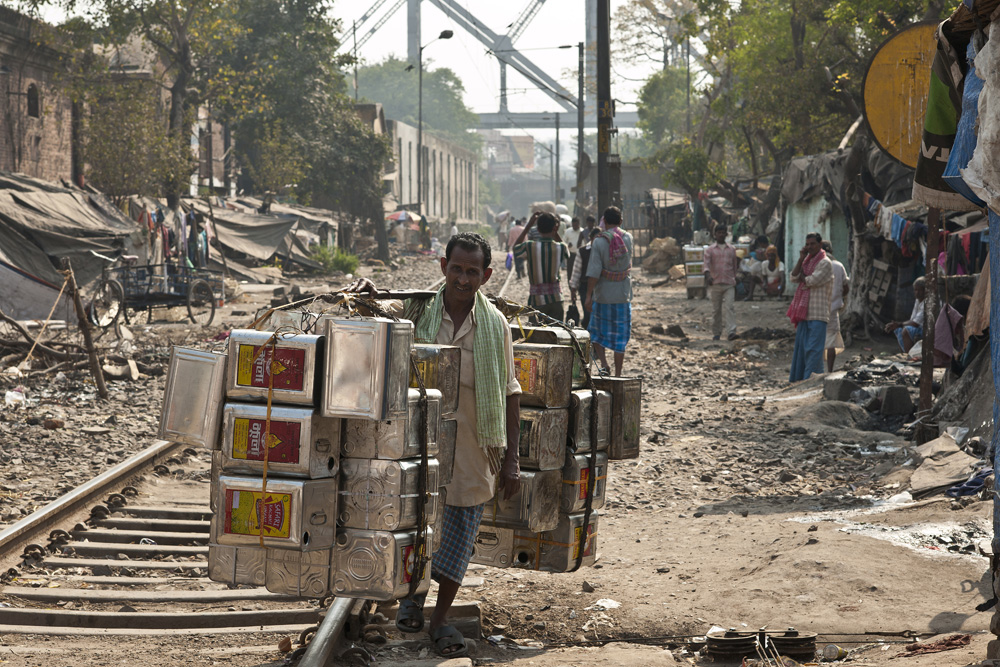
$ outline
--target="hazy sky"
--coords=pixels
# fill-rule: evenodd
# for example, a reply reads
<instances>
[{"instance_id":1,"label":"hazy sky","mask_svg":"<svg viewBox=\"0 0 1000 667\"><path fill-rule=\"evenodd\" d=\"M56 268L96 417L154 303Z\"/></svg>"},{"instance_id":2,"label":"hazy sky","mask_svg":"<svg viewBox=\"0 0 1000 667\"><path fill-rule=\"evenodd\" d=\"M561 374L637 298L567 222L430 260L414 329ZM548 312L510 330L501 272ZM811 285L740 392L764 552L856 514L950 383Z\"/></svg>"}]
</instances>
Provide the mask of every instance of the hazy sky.
<instances>
[{"instance_id":1,"label":"hazy sky","mask_svg":"<svg viewBox=\"0 0 1000 667\"><path fill-rule=\"evenodd\" d=\"M475 112L497 112L499 103L499 66L496 58L486 53L487 47L470 34L460 29L429 1L422 2L422 37L425 44L445 29L455 29L454 38L429 45L424 51L425 67L446 66L454 70L464 83L466 104ZM577 89L575 74L578 56L575 45L585 39L584 0L547 0L515 44L528 57L575 94ZM368 62L377 62L392 54L404 59L407 55L407 29L406 2L359 50L359 57ZM530 0L517 0L508 3L477 0L458 0L461 5L472 13L487 27L497 34L505 34L509 26L529 4ZM508 66L508 106L511 111L553 111L559 108L556 102ZM374 0L338 0L334 5L334 15L343 21L345 49L351 49L350 27L353 21L358 19L374 4ZM613 96L622 101L634 101L638 84L624 81L612 74ZM631 78L644 78L644 72L624 72L619 66L618 73ZM389 0L376 15L375 20L396 2ZM612 0L612 13L626 0ZM549 49L566 44L574 45L573 49ZM364 94L364 80L359 82L360 93Z\"/></svg>"}]
</instances>

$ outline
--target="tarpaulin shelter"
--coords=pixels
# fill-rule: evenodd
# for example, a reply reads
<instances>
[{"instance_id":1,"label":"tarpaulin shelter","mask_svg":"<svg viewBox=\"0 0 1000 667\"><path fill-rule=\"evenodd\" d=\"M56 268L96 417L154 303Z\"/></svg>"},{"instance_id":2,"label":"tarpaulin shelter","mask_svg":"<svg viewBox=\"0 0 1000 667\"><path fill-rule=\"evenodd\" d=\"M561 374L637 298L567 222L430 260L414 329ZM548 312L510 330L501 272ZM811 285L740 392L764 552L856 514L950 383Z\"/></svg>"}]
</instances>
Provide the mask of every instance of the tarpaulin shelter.
<instances>
[{"instance_id":1,"label":"tarpaulin shelter","mask_svg":"<svg viewBox=\"0 0 1000 667\"><path fill-rule=\"evenodd\" d=\"M210 212L208 204L200 200L188 199L182 201L182 205L199 213L207 220L214 219L214 232L224 249L265 263L277 257L314 269L321 268L319 264L310 258L308 246L295 233L302 220L300 216L275 213L263 214L213 207Z\"/></svg>"},{"instance_id":2,"label":"tarpaulin shelter","mask_svg":"<svg viewBox=\"0 0 1000 667\"><path fill-rule=\"evenodd\" d=\"M135 252L144 242L141 228L122 214L102 195L42 181L18 174L0 173L0 261L2 269L3 288L0 292L0 308L16 319L44 319L55 301L63 278L58 269L61 258L70 258L78 285L85 285L100 275L106 257ZM52 316L65 320L66 313L62 312Z\"/></svg>"}]
</instances>

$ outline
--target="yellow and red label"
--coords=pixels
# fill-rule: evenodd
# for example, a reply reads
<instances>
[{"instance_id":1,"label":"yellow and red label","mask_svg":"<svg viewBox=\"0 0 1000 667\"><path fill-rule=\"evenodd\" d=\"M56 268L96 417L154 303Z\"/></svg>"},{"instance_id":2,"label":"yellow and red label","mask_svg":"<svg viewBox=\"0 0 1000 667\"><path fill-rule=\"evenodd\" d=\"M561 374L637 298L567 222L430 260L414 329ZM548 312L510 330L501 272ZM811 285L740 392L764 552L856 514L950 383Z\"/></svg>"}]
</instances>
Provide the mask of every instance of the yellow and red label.
<instances>
[{"instance_id":1,"label":"yellow and red label","mask_svg":"<svg viewBox=\"0 0 1000 667\"><path fill-rule=\"evenodd\" d=\"M286 539L290 537L291 498L289 494L264 493L253 491L227 489L224 506L224 532L229 534L271 537Z\"/></svg>"},{"instance_id":2,"label":"yellow and red label","mask_svg":"<svg viewBox=\"0 0 1000 667\"><path fill-rule=\"evenodd\" d=\"M272 463L298 463L301 435L301 423L271 420L266 450L268 461ZM263 461L265 448L264 443L266 428L266 420L251 418L235 418L234 423L234 430L232 452L232 458L253 461Z\"/></svg>"},{"instance_id":3,"label":"yellow and red label","mask_svg":"<svg viewBox=\"0 0 1000 667\"><path fill-rule=\"evenodd\" d=\"M269 385L269 376L273 375L273 389L302 391L305 383L305 362L306 350L299 348L283 348L279 346L274 350L274 358L272 364L272 348L268 345L263 353L259 353L262 347L241 343L238 348L237 361L237 385L266 389Z\"/></svg>"},{"instance_id":4,"label":"yellow and red label","mask_svg":"<svg viewBox=\"0 0 1000 667\"><path fill-rule=\"evenodd\" d=\"M584 557L590 556L592 552L594 542L593 525L589 524L587 527L587 537L584 552ZM579 557L579 545L583 526L581 526L574 528L574 546L572 558L575 559Z\"/></svg>"},{"instance_id":5,"label":"yellow and red label","mask_svg":"<svg viewBox=\"0 0 1000 667\"><path fill-rule=\"evenodd\" d=\"M538 384L538 360L534 358L522 358L514 357L514 368L516 377L523 392L530 393L534 393L535 389Z\"/></svg>"},{"instance_id":6,"label":"yellow and red label","mask_svg":"<svg viewBox=\"0 0 1000 667\"><path fill-rule=\"evenodd\" d=\"M586 500L588 489L588 481L590 472L590 468L583 468L580 472L578 500Z\"/></svg>"}]
</instances>

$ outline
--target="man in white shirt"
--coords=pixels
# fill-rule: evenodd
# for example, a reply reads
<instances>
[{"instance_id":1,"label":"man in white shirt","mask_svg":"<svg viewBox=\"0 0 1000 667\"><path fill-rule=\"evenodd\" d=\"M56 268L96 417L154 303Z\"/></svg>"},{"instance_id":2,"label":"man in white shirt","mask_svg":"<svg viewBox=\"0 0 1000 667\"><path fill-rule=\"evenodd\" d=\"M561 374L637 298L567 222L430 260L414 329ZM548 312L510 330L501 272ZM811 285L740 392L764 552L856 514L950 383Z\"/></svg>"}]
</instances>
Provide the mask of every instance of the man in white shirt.
<instances>
[{"instance_id":1,"label":"man in white shirt","mask_svg":"<svg viewBox=\"0 0 1000 667\"><path fill-rule=\"evenodd\" d=\"M571 221L571 227L563 232L562 237L567 246L569 253L569 259L566 267L567 271L567 279L571 278L575 261L580 245L579 240L583 230L581 229L579 217L573 217Z\"/></svg>"},{"instance_id":2,"label":"man in white shirt","mask_svg":"<svg viewBox=\"0 0 1000 667\"><path fill-rule=\"evenodd\" d=\"M821 246L831 261L833 272L833 283L830 318L828 322L826 340L827 366L828 372L833 372L834 363L838 351L842 351L845 347L840 328L840 312L844 307L850 284L849 277L843 264L834 258L830 242L823 240Z\"/></svg>"}]
</instances>

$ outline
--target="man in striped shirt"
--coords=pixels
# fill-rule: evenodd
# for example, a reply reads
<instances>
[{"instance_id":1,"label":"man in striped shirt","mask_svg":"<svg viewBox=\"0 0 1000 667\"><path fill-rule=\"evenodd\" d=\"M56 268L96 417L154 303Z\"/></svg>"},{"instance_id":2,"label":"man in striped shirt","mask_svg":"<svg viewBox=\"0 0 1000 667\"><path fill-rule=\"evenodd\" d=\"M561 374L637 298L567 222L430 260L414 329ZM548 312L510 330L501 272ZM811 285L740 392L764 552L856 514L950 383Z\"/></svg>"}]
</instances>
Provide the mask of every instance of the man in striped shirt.
<instances>
[{"instance_id":1,"label":"man in striped shirt","mask_svg":"<svg viewBox=\"0 0 1000 667\"><path fill-rule=\"evenodd\" d=\"M519 236L513 250L514 258L526 258L530 286L528 305L548 316L561 321L564 317L564 308L561 295L560 268L569 262L569 252L565 243L561 242L557 230L557 219L553 214L545 212L535 212ZM537 222L539 239L531 241L524 241L530 230Z\"/></svg>"}]
</instances>

